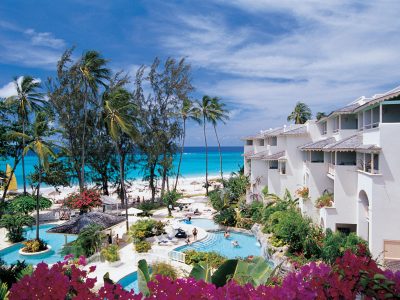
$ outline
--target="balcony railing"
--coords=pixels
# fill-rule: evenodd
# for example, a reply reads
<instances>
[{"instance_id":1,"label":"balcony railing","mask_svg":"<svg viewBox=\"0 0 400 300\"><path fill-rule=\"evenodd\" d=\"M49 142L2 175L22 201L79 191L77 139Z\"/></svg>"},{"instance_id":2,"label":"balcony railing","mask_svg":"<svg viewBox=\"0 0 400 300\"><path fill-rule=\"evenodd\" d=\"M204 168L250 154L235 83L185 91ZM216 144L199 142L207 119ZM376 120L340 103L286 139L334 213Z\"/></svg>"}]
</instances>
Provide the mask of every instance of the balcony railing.
<instances>
[{"instance_id":1,"label":"balcony railing","mask_svg":"<svg viewBox=\"0 0 400 300\"><path fill-rule=\"evenodd\" d=\"M335 176L335 165L331 163L328 163L328 174L333 175L331 176Z\"/></svg>"}]
</instances>

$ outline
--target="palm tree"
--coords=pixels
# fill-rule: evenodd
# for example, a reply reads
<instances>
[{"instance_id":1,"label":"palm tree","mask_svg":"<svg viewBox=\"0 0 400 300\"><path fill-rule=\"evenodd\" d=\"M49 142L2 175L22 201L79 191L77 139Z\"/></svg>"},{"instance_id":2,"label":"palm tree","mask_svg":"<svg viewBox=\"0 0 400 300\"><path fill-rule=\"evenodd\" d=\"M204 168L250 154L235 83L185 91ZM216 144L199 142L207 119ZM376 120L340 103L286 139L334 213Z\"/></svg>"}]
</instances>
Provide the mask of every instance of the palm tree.
<instances>
[{"instance_id":1,"label":"palm tree","mask_svg":"<svg viewBox=\"0 0 400 300\"><path fill-rule=\"evenodd\" d=\"M44 99L42 94L37 91L41 86L39 81L30 76L24 76L20 78L15 77L14 80L15 89L17 94L10 97L6 100L11 104L15 104L18 108L18 112L19 120L22 125L22 145L25 149L25 137L26 126L29 121L29 114L33 111L37 112L43 109L47 106L47 102ZM24 194L26 194L26 181L24 155L23 153L21 160L22 164L22 168L23 184Z\"/></svg>"},{"instance_id":2,"label":"palm tree","mask_svg":"<svg viewBox=\"0 0 400 300\"><path fill-rule=\"evenodd\" d=\"M220 160L220 172L221 178L223 181L223 179L222 156L220 143L216 127L218 122L222 122L225 123L225 121L229 119L228 111L225 107L225 104L221 102L219 98L214 96L211 100L211 105L212 109L210 111L209 117L209 121L212 123L216 137L218 145L219 154Z\"/></svg>"},{"instance_id":3,"label":"palm tree","mask_svg":"<svg viewBox=\"0 0 400 300\"><path fill-rule=\"evenodd\" d=\"M212 109L212 102L210 97L206 95L202 97L202 101L197 102L198 107L203 120L203 129L205 144L206 164L206 181L205 185L206 189L206 195L208 195L209 186L208 181L208 148L206 132L206 122L210 120L209 119Z\"/></svg>"},{"instance_id":4,"label":"palm tree","mask_svg":"<svg viewBox=\"0 0 400 300\"><path fill-rule=\"evenodd\" d=\"M318 121L323 118L327 116L325 112L317 112L316 117L316 118Z\"/></svg>"},{"instance_id":5,"label":"palm tree","mask_svg":"<svg viewBox=\"0 0 400 300\"><path fill-rule=\"evenodd\" d=\"M176 190L178 182L180 171L185 142L186 128L186 121L189 119L193 120L199 123L200 121L200 112L199 108L194 105L193 102L186 98L183 101L182 107L180 111L180 114L183 121L182 143L181 148L180 157L177 170L176 179L174 187L174 190Z\"/></svg>"},{"instance_id":6,"label":"palm tree","mask_svg":"<svg viewBox=\"0 0 400 300\"><path fill-rule=\"evenodd\" d=\"M311 110L308 105L302 102L297 102L295 108L287 118L288 121L295 121L295 124L304 124L307 120L311 119L312 115Z\"/></svg>"},{"instance_id":7,"label":"palm tree","mask_svg":"<svg viewBox=\"0 0 400 300\"><path fill-rule=\"evenodd\" d=\"M42 174L45 170L46 173L49 169L49 156L56 157L56 156L52 149L55 147L54 143L47 138L57 132L49 127L49 121L46 116L44 112L38 112L36 116L35 120L32 126L33 128L31 137L24 133L15 132L14 135L24 138L27 142L27 143L24 149L24 155L29 151L33 151L37 156L38 160L39 172L37 188L36 193L36 240L39 240L39 197Z\"/></svg>"},{"instance_id":8,"label":"palm tree","mask_svg":"<svg viewBox=\"0 0 400 300\"><path fill-rule=\"evenodd\" d=\"M129 92L122 88L115 89L116 90L106 94L104 104L104 119L110 136L114 142L117 151L119 156L121 194L121 201L125 204L126 220L126 227L129 231L128 214L128 208L125 195L124 172L121 150L118 142L123 134L128 134L132 139L136 140L140 134L134 125L138 120L137 115L137 108L131 101L132 97Z\"/></svg>"},{"instance_id":9,"label":"palm tree","mask_svg":"<svg viewBox=\"0 0 400 300\"><path fill-rule=\"evenodd\" d=\"M100 53L96 51L86 51L78 62L78 67L81 74L81 78L83 86L84 91L84 101L83 105L84 119L82 135L82 142L81 165L81 174L80 187L81 191L84 187L85 181L85 140L87 120L88 111L87 104L91 98L93 103L96 98L98 93L99 86L107 87L105 80L109 80L110 70L105 67L107 60L101 57Z\"/></svg>"}]
</instances>

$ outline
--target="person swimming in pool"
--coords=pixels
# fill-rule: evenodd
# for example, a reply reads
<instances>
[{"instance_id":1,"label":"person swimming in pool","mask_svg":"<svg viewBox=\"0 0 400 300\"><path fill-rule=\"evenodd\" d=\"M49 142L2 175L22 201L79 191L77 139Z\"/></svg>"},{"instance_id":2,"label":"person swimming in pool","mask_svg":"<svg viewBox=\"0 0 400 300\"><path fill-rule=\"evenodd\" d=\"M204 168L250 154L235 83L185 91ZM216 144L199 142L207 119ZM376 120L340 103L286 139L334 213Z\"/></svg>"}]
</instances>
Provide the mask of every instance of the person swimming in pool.
<instances>
[{"instance_id":1,"label":"person swimming in pool","mask_svg":"<svg viewBox=\"0 0 400 300\"><path fill-rule=\"evenodd\" d=\"M232 246L235 247L239 247L239 244L237 240L233 240L235 241L232 241Z\"/></svg>"},{"instance_id":2,"label":"person swimming in pool","mask_svg":"<svg viewBox=\"0 0 400 300\"><path fill-rule=\"evenodd\" d=\"M227 240L230 236L230 233L227 231L224 232L224 236Z\"/></svg>"}]
</instances>

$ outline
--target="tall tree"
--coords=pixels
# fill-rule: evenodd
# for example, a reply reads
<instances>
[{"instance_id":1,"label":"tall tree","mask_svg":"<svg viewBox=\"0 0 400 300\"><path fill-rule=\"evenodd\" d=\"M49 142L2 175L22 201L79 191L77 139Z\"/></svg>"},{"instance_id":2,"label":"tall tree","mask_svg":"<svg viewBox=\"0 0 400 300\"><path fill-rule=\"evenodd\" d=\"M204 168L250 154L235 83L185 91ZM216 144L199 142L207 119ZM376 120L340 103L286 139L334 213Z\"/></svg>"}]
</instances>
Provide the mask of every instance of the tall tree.
<instances>
[{"instance_id":1,"label":"tall tree","mask_svg":"<svg viewBox=\"0 0 400 300\"><path fill-rule=\"evenodd\" d=\"M77 66L80 71L83 88L84 99L83 104L83 111L84 117L82 135L82 140L83 142L81 152L81 174L83 185L85 184L85 148L86 130L88 114L88 104L92 103L96 105L96 103L98 92L100 86L107 87L106 82L109 79L110 71L106 66L107 62L104 58L102 58L99 52L91 50L84 53L79 61L78 60Z\"/></svg>"},{"instance_id":2,"label":"tall tree","mask_svg":"<svg viewBox=\"0 0 400 300\"><path fill-rule=\"evenodd\" d=\"M312 115L311 109L310 109L308 105L302 102L297 102L295 107L294 109L287 118L288 121L294 121L296 125L297 124L304 124L307 120L311 119Z\"/></svg>"},{"instance_id":3,"label":"tall tree","mask_svg":"<svg viewBox=\"0 0 400 300\"><path fill-rule=\"evenodd\" d=\"M326 113L324 112L317 112L316 115L316 119L319 120L325 117L326 117Z\"/></svg>"},{"instance_id":4,"label":"tall tree","mask_svg":"<svg viewBox=\"0 0 400 300\"><path fill-rule=\"evenodd\" d=\"M120 166L120 176L121 198L122 203L125 205L126 219L126 229L129 230L128 213L128 208L125 190L125 176L121 150L118 145L123 133L128 134L133 140L137 140L139 137L139 132L136 126L135 126L138 121L138 115L137 108L133 103L131 94L123 88L119 88L107 94L104 104L104 119L109 133L115 144L115 146L119 156Z\"/></svg>"},{"instance_id":5,"label":"tall tree","mask_svg":"<svg viewBox=\"0 0 400 300\"><path fill-rule=\"evenodd\" d=\"M206 165L206 181L205 185L206 189L206 194L207 196L209 191L208 174L208 148L206 130L206 124L208 121L210 117L211 112L213 108L212 105L212 101L210 97L206 95L202 97L202 101L198 101L197 104L201 114L203 123L203 130L205 145L205 149L206 161L205 159Z\"/></svg>"},{"instance_id":6,"label":"tall tree","mask_svg":"<svg viewBox=\"0 0 400 300\"><path fill-rule=\"evenodd\" d=\"M217 97L213 97L211 100L211 107L209 115L209 120L213 126L217 141L218 145L219 154L220 162L220 175L223 182L223 175L222 156L221 147L217 131L217 124L220 122L225 123L229 118L228 111L225 104L221 102L221 100Z\"/></svg>"},{"instance_id":7,"label":"tall tree","mask_svg":"<svg viewBox=\"0 0 400 300\"><path fill-rule=\"evenodd\" d=\"M200 123L200 112L198 107L196 107L192 101L186 98L183 101L182 106L180 112L180 116L182 120L183 125L182 134L182 141L179 161L178 164L175 184L174 186L174 190L176 190L180 173L180 169L184 150L186 133L186 121L191 119L198 123Z\"/></svg>"},{"instance_id":8,"label":"tall tree","mask_svg":"<svg viewBox=\"0 0 400 300\"><path fill-rule=\"evenodd\" d=\"M48 171L49 167L49 157L57 157L52 149L56 146L49 138L57 132L49 126L49 120L45 113L39 111L36 115L35 121L32 126L33 127L31 136L27 135L24 133L14 132L13 135L25 138L26 144L24 151L24 155L29 151L33 151L37 155L38 161L39 172L37 185L36 190L36 239L39 240L39 213L40 207L39 203L40 193L41 178L44 171Z\"/></svg>"},{"instance_id":9,"label":"tall tree","mask_svg":"<svg viewBox=\"0 0 400 300\"><path fill-rule=\"evenodd\" d=\"M26 125L29 121L29 114L33 111L39 111L46 107L46 102L43 98L43 94L38 92L41 87L40 81L30 76L24 76L19 78L17 77L14 78L14 85L16 90L16 94L8 98L8 101L16 103L18 108L18 114L19 120L22 125L22 133L25 134ZM26 194L26 185L25 162L24 158L25 156L23 153L22 158L22 168L23 184L24 194ZM22 146L25 147L25 139L23 134L22 139Z\"/></svg>"}]
</instances>

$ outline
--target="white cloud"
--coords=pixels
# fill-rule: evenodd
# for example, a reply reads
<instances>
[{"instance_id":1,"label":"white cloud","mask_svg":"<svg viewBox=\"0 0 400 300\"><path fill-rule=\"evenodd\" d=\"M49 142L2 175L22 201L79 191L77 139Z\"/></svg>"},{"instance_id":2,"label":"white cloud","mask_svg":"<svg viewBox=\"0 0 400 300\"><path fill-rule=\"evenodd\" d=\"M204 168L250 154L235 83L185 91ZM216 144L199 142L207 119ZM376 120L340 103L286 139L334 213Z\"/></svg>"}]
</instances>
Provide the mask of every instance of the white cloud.
<instances>
[{"instance_id":1,"label":"white cloud","mask_svg":"<svg viewBox=\"0 0 400 300\"><path fill-rule=\"evenodd\" d=\"M16 95L17 92L16 89L14 81L12 81L8 83L1 87L0 88L0 98L5 98ZM17 80L18 84L20 84L23 78L23 76L20 76ZM35 78L34 82L41 82L41 79L39 78Z\"/></svg>"},{"instance_id":2,"label":"white cloud","mask_svg":"<svg viewBox=\"0 0 400 300\"><path fill-rule=\"evenodd\" d=\"M286 117L296 102L300 100L309 104L315 113L319 111L329 111L339 106L344 105L363 95L369 96L399 84L398 73L400 66L400 44L398 14L400 2L392 1L365 2L361 1L317 1L261 0L248 1L242 0L218 0L218 5L236 9L256 22L229 22L223 9L205 14L184 12L178 8L177 27L164 26L161 38L162 43L168 49L182 56L187 56L192 65L220 75L218 81L213 81L203 78L198 87L198 92L217 95L230 102L241 109L246 109L248 113L234 114L224 134L232 136L232 140L248 130L261 129L280 125L286 121ZM276 33L268 27L268 21L280 26L280 15L293 21L281 25L288 30ZM262 36L271 33L270 39Z\"/></svg>"},{"instance_id":3,"label":"white cloud","mask_svg":"<svg viewBox=\"0 0 400 300\"><path fill-rule=\"evenodd\" d=\"M9 22L2 21L0 24L0 32L2 40L0 47L0 58L3 63L13 64L21 66L36 67L47 69L54 69L66 45L65 41L62 39L54 37L52 33L48 32L38 32L31 28L22 28Z\"/></svg>"}]
</instances>

